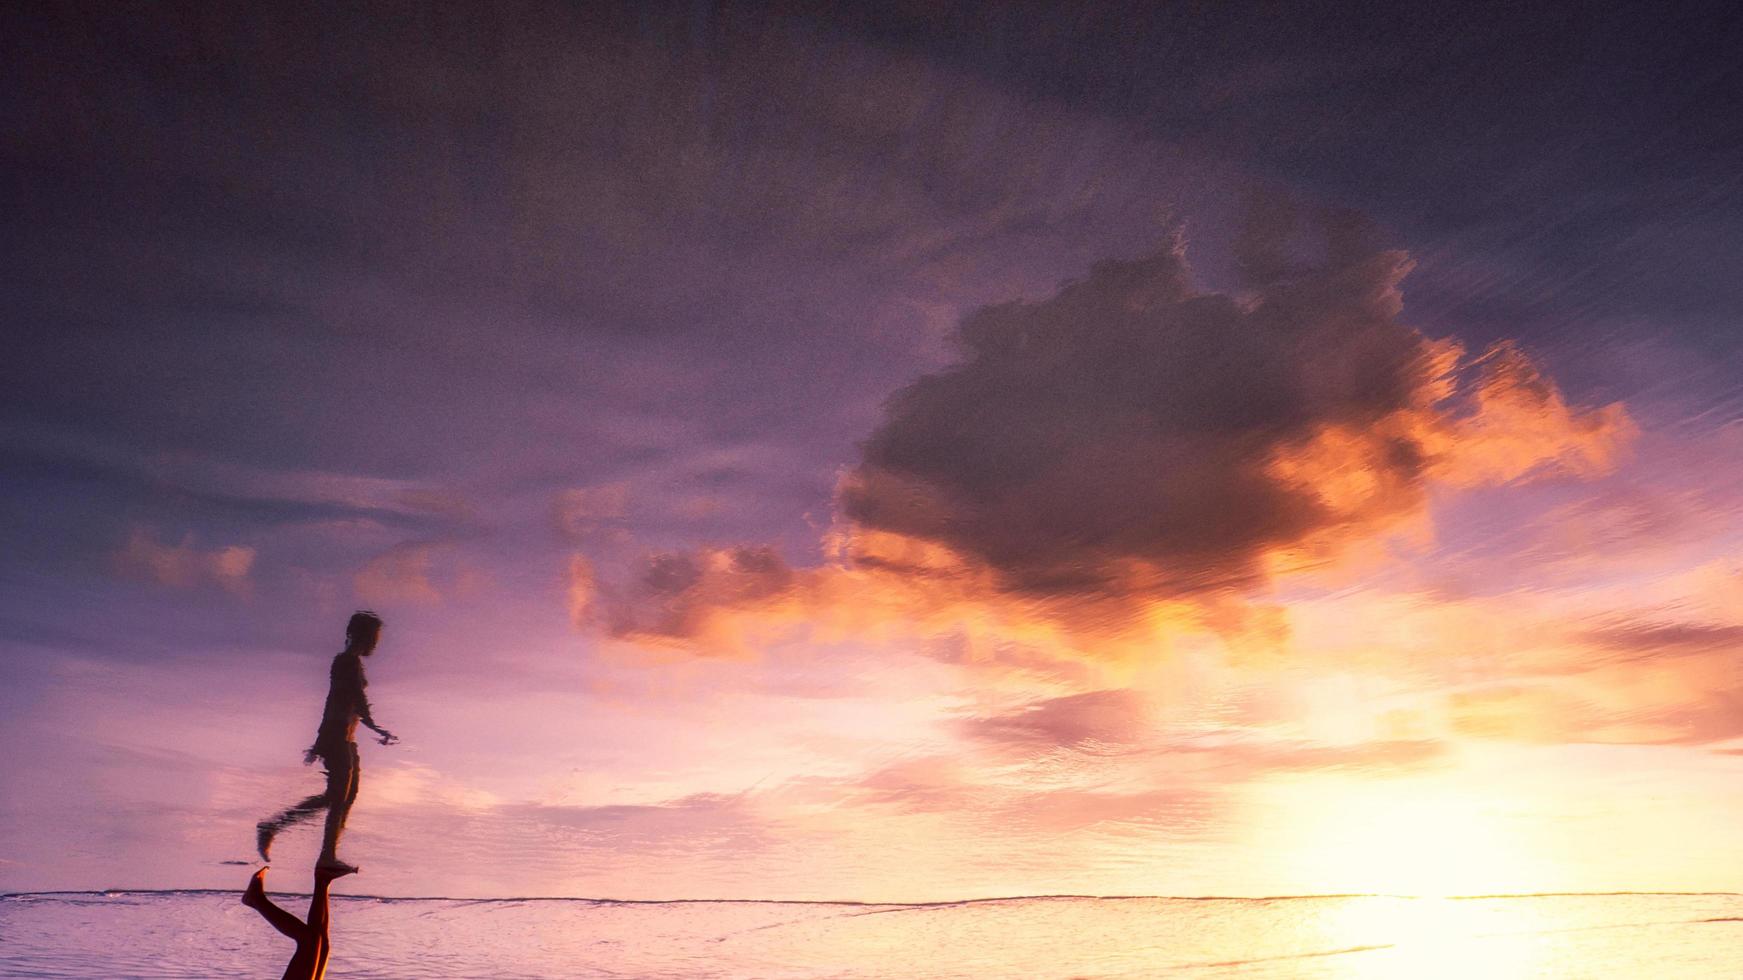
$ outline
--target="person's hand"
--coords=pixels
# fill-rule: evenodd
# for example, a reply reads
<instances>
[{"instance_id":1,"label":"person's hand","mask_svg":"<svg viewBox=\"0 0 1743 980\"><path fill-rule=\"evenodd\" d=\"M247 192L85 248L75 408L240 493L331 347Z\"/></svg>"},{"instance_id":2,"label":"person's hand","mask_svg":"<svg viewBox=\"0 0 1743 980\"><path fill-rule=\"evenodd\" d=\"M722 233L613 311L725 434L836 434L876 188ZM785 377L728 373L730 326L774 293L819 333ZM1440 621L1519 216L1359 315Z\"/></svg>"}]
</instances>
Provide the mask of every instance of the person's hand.
<instances>
[{"instance_id":1,"label":"person's hand","mask_svg":"<svg viewBox=\"0 0 1743 980\"><path fill-rule=\"evenodd\" d=\"M400 740L392 732L385 730L378 731L379 738L378 739L380 745L387 746L395 744Z\"/></svg>"}]
</instances>

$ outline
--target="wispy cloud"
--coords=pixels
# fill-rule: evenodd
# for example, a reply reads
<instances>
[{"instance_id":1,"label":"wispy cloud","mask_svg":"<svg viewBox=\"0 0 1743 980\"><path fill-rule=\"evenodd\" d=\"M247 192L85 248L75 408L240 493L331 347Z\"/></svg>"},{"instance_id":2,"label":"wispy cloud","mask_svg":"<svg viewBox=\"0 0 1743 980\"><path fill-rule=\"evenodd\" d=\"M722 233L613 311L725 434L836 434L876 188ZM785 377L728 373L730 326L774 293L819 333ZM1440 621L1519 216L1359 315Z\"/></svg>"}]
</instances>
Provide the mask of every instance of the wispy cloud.
<instances>
[{"instance_id":1,"label":"wispy cloud","mask_svg":"<svg viewBox=\"0 0 1743 980\"><path fill-rule=\"evenodd\" d=\"M458 551L453 543L439 542L407 542L392 547L373 558L354 576L353 587L359 598L367 602L435 603L446 597L470 595L485 586L486 574Z\"/></svg>"},{"instance_id":2,"label":"wispy cloud","mask_svg":"<svg viewBox=\"0 0 1743 980\"><path fill-rule=\"evenodd\" d=\"M256 556L253 546L229 545L203 549L197 546L192 532L185 534L177 544L164 543L151 528L135 527L129 533L125 544L112 555L115 567L124 574L139 577L159 585L177 588L189 588L202 585L214 585L238 595L247 592Z\"/></svg>"}]
</instances>

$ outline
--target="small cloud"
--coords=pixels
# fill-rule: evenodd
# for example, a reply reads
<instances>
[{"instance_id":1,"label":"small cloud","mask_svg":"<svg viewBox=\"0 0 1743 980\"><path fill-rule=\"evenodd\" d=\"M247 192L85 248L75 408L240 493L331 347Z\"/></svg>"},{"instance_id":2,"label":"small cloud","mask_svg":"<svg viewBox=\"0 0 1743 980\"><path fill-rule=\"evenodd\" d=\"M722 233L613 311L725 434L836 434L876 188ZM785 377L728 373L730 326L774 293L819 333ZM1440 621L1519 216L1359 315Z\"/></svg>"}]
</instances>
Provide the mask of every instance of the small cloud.
<instances>
[{"instance_id":1,"label":"small cloud","mask_svg":"<svg viewBox=\"0 0 1743 980\"><path fill-rule=\"evenodd\" d=\"M606 613L609 629L616 636L656 643L707 638L735 649L737 645L726 633L708 629L722 620L721 612L737 608L761 611L790 593L797 577L781 556L769 547L704 548L693 552L656 554L644 559L632 580L609 596Z\"/></svg>"},{"instance_id":2,"label":"small cloud","mask_svg":"<svg viewBox=\"0 0 1743 980\"><path fill-rule=\"evenodd\" d=\"M1470 386L1469 412L1449 422L1438 437L1425 440L1437 454L1433 478L1455 485L1497 485L1548 475L1591 477L1612 471L1637 439L1639 431L1620 403L1584 410L1569 406L1558 387L1511 341L1495 344L1473 363L1477 376Z\"/></svg>"},{"instance_id":3,"label":"small cloud","mask_svg":"<svg viewBox=\"0 0 1743 980\"><path fill-rule=\"evenodd\" d=\"M392 602L433 603L448 597L465 597L482 591L489 583L481 569L457 556L452 545L444 542L410 542L394 546L374 558L354 576L353 585L358 597L365 602L387 603Z\"/></svg>"},{"instance_id":4,"label":"small cloud","mask_svg":"<svg viewBox=\"0 0 1743 980\"><path fill-rule=\"evenodd\" d=\"M430 579L430 567L435 547L423 544L400 545L373 559L354 578L354 588L361 599L372 602L406 601L411 602L437 602L441 596Z\"/></svg>"},{"instance_id":5,"label":"small cloud","mask_svg":"<svg viewBox=\"0 0 1743 980\"><path fill-rule=\"evenodd\" d=\"M570 557L566 571L565 589L571 622L579 628L591 622L598 593L597 577L592 563L585 556L577 554Z\"/></svg>"},{"instance_id":6,"label":"small cloud","mask_svg":"<svg viewBox=\"0 0 1743 980\"><path fill-rule=\"evenodd\" d=\"M1629 660L1635 661L1700 654L1736 652L1743 649L1743 625L1699 623L1627 623L1588 632L1585 639L1594 646L1623 654Z\"/></svg>"},{"instance_id":7,"label":"small cloud","mask_svg":"<svg viewBox=\"0 0 1743 980\"><path fill-rule=\"evenodd\" d=\"M1221 745L1210 750L1223 757L1227 762L1251 773L1341 770L1359 770L1370 773L1413 772L1444 761L1449 747L1438 739L1384 739L1341 744L1282 741L1239 741Z\"/></svg>"},{"instance_id":8,"label":"small cloud","mask_svg":"<svg viewBox=\"0 0 1743 980\"><path fill-rule=\"evenodd\" d=\"M1630 631L1613 631L1598 637L1591 656L1576 662L1560 675L1462 690L1447 694L1446 705L1452 728L1461 735L1507 741L1649 745L1705 745L1743 736L1743 683L1739 683L1734 661L1738 634L1728 627L1708 629L1659 626Z\"/></svg>"},{"instance_id":9,"label":"small cloud","mask_svg":"<svg viewBox=\"0 0 1743 980\"><path fill-rule=\"evenodd\" d=\"M927 756L902 760L833 786L835 802L904 814L947 814L988 821L1002 827L1054 833L1073 831L1105 823L1149 824L1184 830L1218 809L1219 787L1191 785L1114 787L1009 784L983 781L980 774L948 756Z\"/></svg>"},{"instance_id":10,"label":"small cloud","mask_svg":"<svg viewBox=\"0 0 1743 980\"><path fill-rule=\"evenodd\" d=\"M202 585L215 585L234 593L244 593L247 589L257 551L252 547L233 545L207 549L196 548L192 533L185 534L179 544L172 545L161 542L149 528L135 527L130 531L126 544L113 555L114 564L124 574L174 588L190 588Z\"/></svg>"},{"instance_id":11,"label":"small cloud","mask_svg":"<svg viewBox=\"0 0 1743 980\"><path fill-rule=\"evenodd\" d=\"M742 794L696 793L683 797L646 804L612 804L587 806L536 804L506 804L498 811L579 839L573 843L602 844L631 849L689 846L736 851L772 844L766 824Z\"/></svg>"},{"instance_id":12,"label":"small cloud","mask_svg":"<svg viewBox=\"0 0 1743 980\"><path fill-rule=\"evenodd\" d=\"M1434 739L1383 739L1333 743L1264 734L1258 730L1222 729L1213 737L1186 735L1159 725L1149 700L1136 689L1109 689L1036 700L999 713L973 717L959 722L956 729L971 741L1018 758L1032 758L1064 748L1085 756L1196 759L1222 772L1238 771L1244 779L1266 772L1338 769L1360 769L1377 772L1414 770L1441 758L1447 747Z\"/></svg>"},{"instance_id":13,"label":"small cloud","mask_svg":"<svg viewBox=\"0 0 1743 980\"><path fill-rule=\"evenodd\" d=\"M378 771L374 774L371 801L384 807L430 808L435 807L446 811L475 812L495 807L502 802L497 796L427 766L402 762Z\"/></svg>"},{"instance_id":14,"label":"small cloud","mask_svg":"<svg viewBox=\"0 0 1743 980\"><path fill-rule=\"evenodd\" d=\"M401 490L395 499L398 504L410 509L443 517L462 523L472 521L476 515L476 509L471 501L456 493L420 487Z\"/></svg>"},{"instance_id":15,"label":"small cloud","mask_svg":"<svg viewBox=\"0 0 1743 980\"><path fill-rule=\"evenodd\" d=\"M265 468L188 454L173 454L156 457L145 467L154 480L203 496L208 495L232 500L287 504L334 509L342 512L393 514L434 513L452 517L468 506L460 498L413 482L337 472Z\"/></svg>"},{"instance_id":16,"label":"small cloud","mask_svg":"<svg viewBox=\"0 0 1743 980\"><path fill-rule=\"evenodd\" d=\"M622 482L589 487L565 489L553 498L552 513L553 524L560 534L572 540L583 539L619 522L626 516L628 505L628 484Z\"/></svg>"},{"instance_id":17,"label":"small cloud","mask_svg":"<svg viewBox=\"0 0 1743 980\"><path fill-rule=\"evenodd\" d=\"M1123 689L1097 691L1033 701L1007 713L972 718L959 723L959 729L971 739L1026 750L1058 747L1090 752L1101 746L1125 746L1146 738L1150 714L1146 702L1137 692Z\"/></svg>"},{"instance_id":18,"label":"small cloud","mask_svg":"<svg viewBox=\"0 0 1743 980\"><path fill-rule=\"evenodd\" d=\"M967 808L974 804L977 794L969 779L969 773L958 760L943 756L925 756L902 760L863 775L848 787L855 802L865 805L889 807L901 812L949 812Z\"/></svg>"},{"instance_id":19,"label":"small cloud","mask_svg":"<svg viewBox=\"0 0 1743 980\"><path fill-rule=\"evenodd\" d=\"M1588 570L1599 562L1632 566L1709 538L1718 527L1729 526L1734 517L1729 508L1719 506L1694 489L1667 490L1632 485L1614 488L1558 506L1518 531L1528 539L1529 561L1536 568L1556 561L1576 570Z\"/></svg>"}]
</instances>

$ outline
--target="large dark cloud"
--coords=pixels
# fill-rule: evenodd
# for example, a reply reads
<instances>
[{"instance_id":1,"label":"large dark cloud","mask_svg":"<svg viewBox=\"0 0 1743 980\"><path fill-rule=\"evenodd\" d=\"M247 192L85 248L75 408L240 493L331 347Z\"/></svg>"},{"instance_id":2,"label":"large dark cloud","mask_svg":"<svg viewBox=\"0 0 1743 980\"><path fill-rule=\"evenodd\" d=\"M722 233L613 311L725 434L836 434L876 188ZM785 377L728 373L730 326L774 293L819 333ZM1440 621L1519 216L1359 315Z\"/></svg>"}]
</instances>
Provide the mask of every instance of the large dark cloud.
<instances>
[{"instance_id":1,"label":"large dark cloud","mask_svg":"<svg viewBox=\"0 0 1743 980\"><path fill-rule=\"evenodd\" d=\"M805 618L834 625L894 617L938 627L974 620L990 635L1039 627L1049 638L1091 651L1083 640L1151 632L1164 602L1198 625L1232 636L1259 625L1243 613L1245 599L1283 570L1328 560L1381 534L1421 527L1431 486L1470 487L1609 472L1637 433L1623 406L1573 406L1519 345L1502 341L1472 358L1456 340L1432 340L1401 319L1408 255L1372 247L1365 221L1345 213L1301 213L1285 199L1259 195L1235 246L1246 287L1229 293L1199 289L1179 244L1138 260L1103 262L1047 299L987 305L964 317L954 334L958 360L899 389L837 488L838 521L827 538L829 563L795 570L775 561L746 566L740 552L713 550L655 558L611 618L616 634L694 640L733 616L748 624ZM598 585L588 567L583 592Z\"/></svg>"},{"instance_id":2,"label":"large dark cloud","mask_svg":"<svg viewBox=\"0 0 1743 980\"><path fill-rule=\"evenodd\" d=\"M1402 252L1351 252L1338 228L1329 229L1324 261L1309 268L1289 268L1285 223L1247 237L1243 265L1263 277L1249 293L1226 295L1195 290L1182 248L1171 248L1139 261L1102 263L1046 301L988 306L967 317L957 331L960 361L897 392L840 495L845 516L859 528L932 543L993 571L1002 590L1037 595L1143 593L1167 596L1249 586L1263 577L1265 556L1321 534L1355 529L1416 506L1430 469L1445 462L1445 430L1457 421L1449 374L1457 349L1432 342L1400 320L1400 281L1410 267ZM1570 416L1553 387L1510 349L1503 363L1523 367L1478 378L1472 412L1484 409L1480 396L1501 391L1508 416L1484 421L1473 434L1501 425L1532 452L1561 436L1538 438L1571 419L1602 430L1604 421ZM1535 460L1508 465L1504 480L1531 468Z\"/></svg>"}]
</instances>

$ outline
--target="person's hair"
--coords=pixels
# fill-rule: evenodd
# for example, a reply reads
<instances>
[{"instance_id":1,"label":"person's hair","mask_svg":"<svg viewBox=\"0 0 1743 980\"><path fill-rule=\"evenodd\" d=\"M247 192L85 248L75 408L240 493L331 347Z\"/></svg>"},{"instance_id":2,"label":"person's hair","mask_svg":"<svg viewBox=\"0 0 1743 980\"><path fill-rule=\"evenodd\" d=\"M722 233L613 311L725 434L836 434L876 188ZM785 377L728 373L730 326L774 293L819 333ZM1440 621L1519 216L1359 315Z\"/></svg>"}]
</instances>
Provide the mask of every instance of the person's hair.
<instances>
[{"instance_id":1,"label":"person's hair","mask_svg":"<svg viewBox=\"0 0 1743 980\"><path fill-rule=\"evenodd\" d=\"M383 625L382 619L375 613L369 610L361 610L356 612L350 617L346 629L347 646L352 645L360 640L378 635Z\"/></svg>"}]
</instances>

